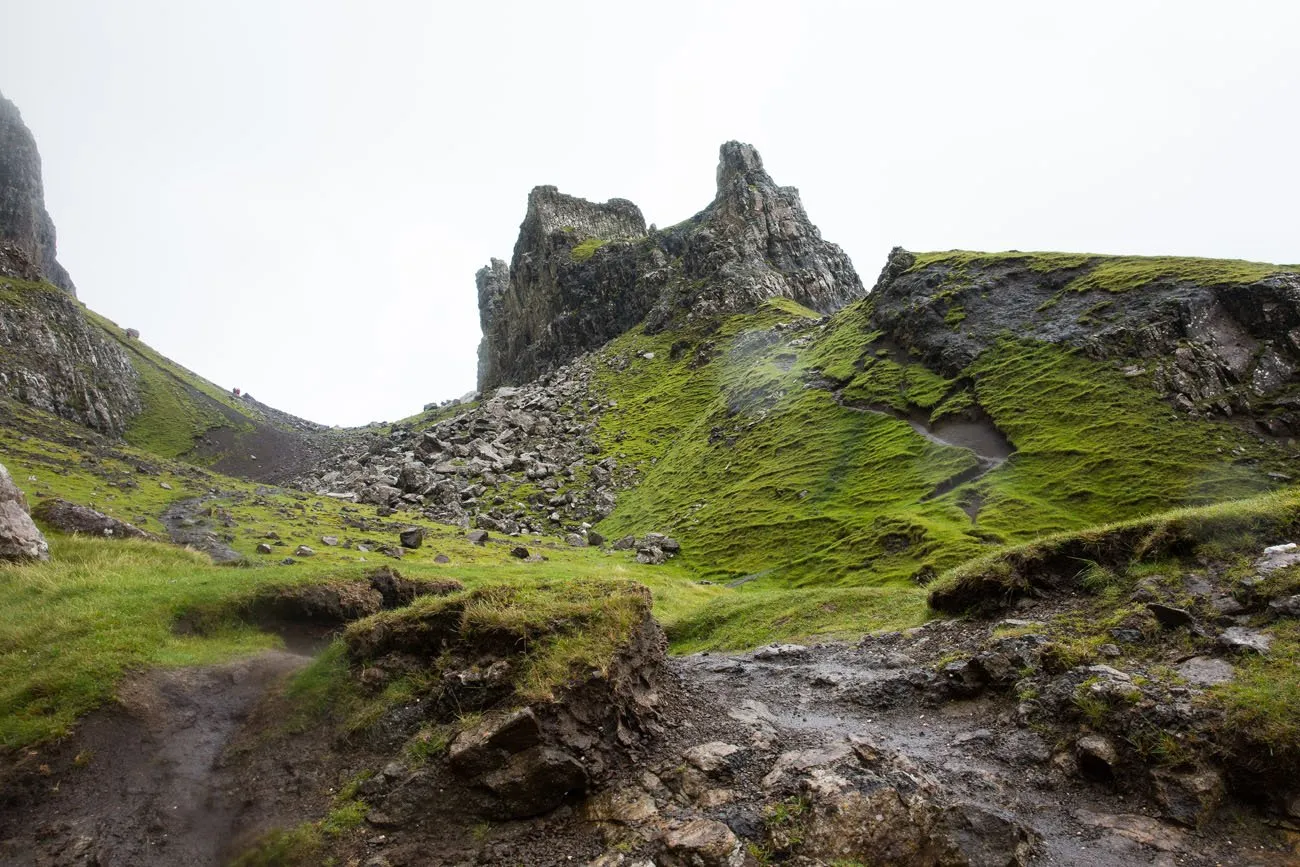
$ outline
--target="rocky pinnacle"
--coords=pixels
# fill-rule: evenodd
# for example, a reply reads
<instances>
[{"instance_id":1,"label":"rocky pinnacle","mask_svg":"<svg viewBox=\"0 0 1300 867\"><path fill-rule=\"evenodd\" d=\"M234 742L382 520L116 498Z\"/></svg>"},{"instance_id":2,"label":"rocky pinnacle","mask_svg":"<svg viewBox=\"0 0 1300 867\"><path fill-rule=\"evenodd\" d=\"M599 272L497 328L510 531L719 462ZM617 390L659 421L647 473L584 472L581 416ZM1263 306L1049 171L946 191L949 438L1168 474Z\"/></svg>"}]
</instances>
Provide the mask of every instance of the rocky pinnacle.
<instances>
[{"instance_id":1,"label":"rocky pinnacle","mask_svg":"<svg viewBox=\"0 0 1300 867\"><path fill-rule=\"evenodd\" d=\"M866 293L850 261L839 247L825 241L807 216L795 187L778 187L764 169L760 154L750 145L730 141L721 147L715 198L709 206L690 219L664 230L647 231L640 209L623 198L597 204L560 193L555 187L541 186L532 190L510 268L496 258L476 275L483 339L479 355L479 389L526 382L604 343L640 323L657 332L699 317L754 310L767 299L788 298L822 313L829 313Z\"/></svg>"},{"instance_id":2,"label":"rocky pinnacle","mask_svg":"<svg viewBox=\"0 0 1300 867\"><path fill-rule=\"evenodd\" d=\"M0 95L0 246L5 248L2 260L29 260L42 278L75 296L75 287L69 275L56 259L56 236L54 224L45 208L40 156L33 135L23 122L20 112L14 104ZM19 272L14 276L28 276Z\"/></svg>"}]
</instances>

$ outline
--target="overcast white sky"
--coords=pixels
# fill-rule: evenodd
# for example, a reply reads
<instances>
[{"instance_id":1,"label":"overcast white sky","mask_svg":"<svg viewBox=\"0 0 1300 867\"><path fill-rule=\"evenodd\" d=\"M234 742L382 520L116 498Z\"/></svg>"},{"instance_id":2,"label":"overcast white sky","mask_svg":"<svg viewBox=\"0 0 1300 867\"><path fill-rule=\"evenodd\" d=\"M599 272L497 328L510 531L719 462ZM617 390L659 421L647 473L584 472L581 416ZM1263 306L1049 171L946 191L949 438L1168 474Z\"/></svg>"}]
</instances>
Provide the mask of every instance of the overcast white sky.
<instances>
[{"instance_id":1,"label":"overcast white sky","mask_svg":"<svg viewBox=\"0 0 1300 867\"><path fill-rule=\"evenodd\" d=\"M756 144L776 182L797 186L823 235L845 247L869 286L895 243L914 249L1054 249L1300 261L1300 111L1300 4L1288 2L744 2L431 2L0 0L0 91L17 103L38 141L61 255L85 302L200 374L299 415L335 425L398 418L473 388L478 328L473 273L492 256L509 259L530 187L547 183L588 199L629 198L660 226L680 221L711 201L718 144L732 137Z\"/></svg>"}]
</instances>

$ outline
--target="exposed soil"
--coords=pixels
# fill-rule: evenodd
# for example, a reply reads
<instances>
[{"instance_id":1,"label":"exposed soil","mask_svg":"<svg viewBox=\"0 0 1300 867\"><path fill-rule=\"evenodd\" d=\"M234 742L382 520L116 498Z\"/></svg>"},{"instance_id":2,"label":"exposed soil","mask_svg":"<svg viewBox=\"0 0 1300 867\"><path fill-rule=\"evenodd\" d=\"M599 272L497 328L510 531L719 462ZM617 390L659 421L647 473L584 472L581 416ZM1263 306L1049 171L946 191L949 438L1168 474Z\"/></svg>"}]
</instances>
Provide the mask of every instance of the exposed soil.
<instances>
[{"instance_id":1,"label":"exposed soil","mask_svg":"<svg viewBox=\"0 0 1300 867\"><path fill-rule=\"evenodd\" d=\"M118 705L92 715L81 725L73 741L56 750L45 773L37 772L41 791L27 803L0 815L0 865L159 865L217 865L224 862L243 800L224 785L226 773L218 764L223 752L268 689L308 661L306 657L276 651L221 666L154 671L131 679L121 686Z\"/></svg>"},{"instance_id":2,"label":"exposed soil","mask_svg":"<svg viewBox=\"0 0 1300 867\"><path fill-rule=\"evenodd\" d=\"M1033 864L1094 865L1279 865L1296 863L1296 846L1250 811L1228 809L1200 831L1167 822L1142 798L1058 770L1051 759L1058 746L1016 720L1012 704L1000 696L948 701L923 688L943 655L977 646L988 634L990 623L943 621L910 632L869 638L860 644L766 649L742 655L702 654L671 660L661 702L664 732L648 754L636 758L605 791L652 798L654 815L634 822L596 822L578 801L537 819L485 823L460 803L426 803L419 821L393 824L372 812L373 825L335 844L342 863L406 865L581 865L606 853L617 839L629 856L652 853L654 830L699 815L723 821L743 839L763 840L766 807L792 791L771 773L797 753L808 767L853 761L850 738L899 757L908 773L935 786L948 803L970 804L1020 824L1041 838ZM306 659L278 652L215 668L154 672L124 687L121 706L91 717L65 753L88 752L87 766L53 772L43 798L0 818L0 865L219 865L267 828L320 818L341 778L392 760L362 744L337 742L321 730L269 741L263 734L283 719L287 706L272 687ZM740 748L718 787L728 794L715 805L673 782L688 749L714 741Z\"/></svg>"}]
</instances>

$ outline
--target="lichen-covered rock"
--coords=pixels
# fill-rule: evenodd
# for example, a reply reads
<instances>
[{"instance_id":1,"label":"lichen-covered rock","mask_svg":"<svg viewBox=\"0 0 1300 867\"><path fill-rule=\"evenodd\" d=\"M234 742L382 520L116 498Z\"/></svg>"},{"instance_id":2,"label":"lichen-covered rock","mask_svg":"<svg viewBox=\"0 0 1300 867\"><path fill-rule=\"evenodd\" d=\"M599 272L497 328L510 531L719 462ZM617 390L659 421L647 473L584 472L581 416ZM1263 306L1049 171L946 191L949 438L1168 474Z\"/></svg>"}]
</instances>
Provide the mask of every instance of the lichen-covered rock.
<instances>
[{"instance_id":1,"label":"lichen-covered rock","mask_svg":"<svg viewBox=\"0 0 1300 867\"><path fill-rule=\"evenodd\" d=\"M619 198L599 205L562 194L552 186L533 189L510 267L495 259L476 276L483 341L480 348L479 389L525 382L603 344L645 319L651 330L661 330L684 318L748 311L772 298L788 298L820 312L832 312L865 292L848 258L838 246L824 241L807 216L795 187L778 187L764 169L759 153L750 145L730 141L721 147L715 199L705 210L674 227L648 232L637 206Z\"/></svg>"},{"instance_id":2,"label":"lichen-covered rock","mask_svg":"<svg viewBox=\"0 0 1300 867\"><path fill-rule=\"evenodd\" d=\"M69 275L56 259L56 234L53 222L45 207L41 163L34 137L24 123L17 107L0 93L0 240L21 250L36 267L40 277L75 297L75 287Z\"/></svg>"},{"instance_id":3,"label":"lichen-covered rock","mask_svg":"<svg viewBox=\"0 0 1300 867\"><path fill-rule=\"evenodd\" d=\"M16 562L49 559L48 544L28 513L25 497L4 466L0 464L0 562Z\"/></svg>"}]
</instances>

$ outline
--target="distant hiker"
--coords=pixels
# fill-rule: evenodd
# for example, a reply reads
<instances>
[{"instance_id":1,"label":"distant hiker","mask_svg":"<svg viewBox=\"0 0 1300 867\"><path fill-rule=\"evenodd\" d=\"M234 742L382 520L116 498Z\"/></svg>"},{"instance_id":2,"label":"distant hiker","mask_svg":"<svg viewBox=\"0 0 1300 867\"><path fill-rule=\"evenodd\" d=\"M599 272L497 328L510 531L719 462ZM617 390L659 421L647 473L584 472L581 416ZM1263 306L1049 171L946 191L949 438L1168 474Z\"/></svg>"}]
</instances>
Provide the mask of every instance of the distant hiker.
<instances>
[{"instance_id":1,"label":"distant hiker","mask_svg":"<svg viewBox=\"0 0 1300 867\"><path fill-rule=\"evenodd\" d=\"M241 396L241 389L237 387L232 389L233 396L237 397Z\"/></svg>"},{"instance_id":2,"label":"distant hiker","mask_svg":"<svg viewBox=\"0 0 1300 867\"><path fill-rule=\"evenodd\" d=\"M126 328L125 331L125 336L129 339L137 339L140 337L140 333L137 329L133 328Z\"/></svg>"}]
</instances>

